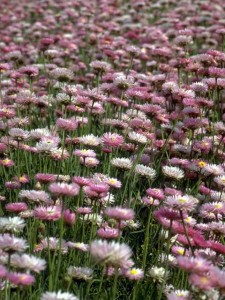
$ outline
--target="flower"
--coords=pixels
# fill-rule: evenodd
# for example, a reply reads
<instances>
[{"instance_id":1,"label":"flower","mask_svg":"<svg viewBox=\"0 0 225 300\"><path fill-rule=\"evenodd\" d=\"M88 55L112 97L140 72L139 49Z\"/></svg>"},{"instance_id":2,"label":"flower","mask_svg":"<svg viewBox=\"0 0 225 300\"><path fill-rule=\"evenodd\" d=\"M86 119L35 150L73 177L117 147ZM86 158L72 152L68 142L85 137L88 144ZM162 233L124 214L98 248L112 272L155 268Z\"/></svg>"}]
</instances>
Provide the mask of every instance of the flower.
<instances>
[{"instance_id":1,"label":"flower","mask_svg":"<svg viewBox=\"0 0 225 300\"><path fill-rule=\"evenodd\" d=\"M30 77L34 77L38 75L39 73L39 69L37 67L30 65L32 66L26 66L19 68L18 72L19 71L22 74L24 74Z\"/></svg>"},{"instance_id":2,"label":"flower","mask_svg":"<svg viewBox=\"0 0 225 300\"><path fill-rule=\"evenodd\" d=\"M117 238L119 235L119 230L115 228L105 227L104 228L100 228L97 230L97 234L99 237L108 239Z\"/></svg>"},{"instance_id":3,"label":"flower","mask_svg":"<svg viewBox=\"0 0 225 300\"><path fill-rule=\"evenodd\" d=\"M32 255L26 254L18 255L20 254L13 254L11 257L10 263L13 267L22 269L26 269L32 271L36 273L41 273L39 272L45 270L46 266L46 261L43 259L36 257Z\"/></svg>"},{"instance_id":4,"label":"flower","mask_svg":"<svg viewBox=\"0 0 225 300\"><path fill-rule=\"evenodd\" d=\"M56 221L57 220L61 218L61 214L62 208L59 206L49 206L45 207L43 206L39 206L41 207L36 207L34 210L34 217L40 220Z\"/></svg>"},{"instance_id":5,"label":"flower","mask_svg":"<svg viewBox=\"0 0 225 300\"><path fill-rule=\"evenodd\" d=\"M76 119L70 118L72 119L66 119L60 118L58 119L57 119L56 123L57 127L63 130L72 131L76 129L77 129L78 125L78 121L77 123Z\"/></svg>"},{"instance_id":6,"label":"flower","mask_svg":"<svg viewBox=\"0 0 225 300\"><path fill-rule=\"evenodd\" d=\"M148 272L149 272L149 276L153 278L154 281L162 282L166 281L167 278L169 274L169 272L164 269L166 268L154 266L150 268Z\"/></svg>"},{"instance_id":7,"label":"flower","mask_svg":"<svg viewBox=\"0 0 225 300\"><path fill-rule=\"evenodd\" d=\"M18 217L1 217L0 220L0 232L4 233L7 232L16 233L21 232L24 228L26 224L24 220L22 218Z\"/></svg>"},{"instance_id":8,"label":"flower","mask_svg":"<svg viewBox=\"0 0 225 300\"><path fill-rule=\"evenodd\" d=\"M219 175L221 176L216 176L214 179L215 182L220 186L225 187L225 175Z\"/></svg>"},{"instance_id":9,"label":"flower","mask_svg":"<svg viewBox=\"0 0 225 300\"><path fill-rule=\"evenodd\" d=\"M176 209L190 211L194 209L197 205L199 201L199 200L191 196L187 195L182 195L184 196L170 196L165 199L164 204L173 209Z\"/></svg>"},{"instance_id":10,"label":"flower","mask_svg":"<svg viewBox=\"0 0 225 300\"><path fill-rule=\"evenodd\" d=\"M84 252L87 252L89 249L89 245L84 243L76 242L77 243L73 242L67 242L67 246L72 249L75 249L80 250Z\"/></svg>"},{"instance_id":11,"label":"flower","mask_svg":"<svg viewBox=\"0 0 225 300\"><path fill-rule=\"evenodd\" d=\"M62 182L64 183L57 183L53 182L55 183L51 183L48 188L50 192L56 196L68 196L72 197L78 195L79 191L79 187L78 185L74 183L73 184L69 184Z\"/></svg>"},{"instance_id":12,"label":"flower","mask_svg":"<svg viewBox=\"0 0 225 300\"><path fill-rule=\"evenodd\" d=\"M32 285L35 281L34 275L33 277L32 275L25 273L20 273L12 272L8 272L6 276L7 280L9 280L9 282L15 285L23 285L27 286L28 285Z\"/></svg>"},{"instance_id":13,"label":"flower","mask_svg":"<svg viewBox=\"0 0 225 300\"><path fill-rule=\"evenodd\" d=\"M84 135L86 136L79 137L79 142L82 144L92 146L97 146L101 143L101 139L100 138L93 135L94 134L90 134L88 135Z\"/></svg>"},{"instance_id":14,"label":"flower","mask_svg":"<svg viewBox=\"0 0 225 300\"><path fill-rule=\"evenodd\" d=\"M36 245L35 250L37 252L43 250L47 250L49 249L53 251L57 250L58 252L59 250L63 253L61 254L66 254L68 252L68 248L67 243L63 240L60 241L60 240L54 237L50 237L48 238L44 238L41 242L40 244Z\"/></svg>"},{"instance_id":15,"label":"flower","mask_svg":"<svg viewBox=\"0 0 225 300\"><path fill-rule=\"evenodd\" d=\"M131 280L139 280L143 278L144 277L144 273L143 270L136 268L132 268L130 269L125 271L124 273L125 277L129 278Z\"/></svg>"},{"instance_id":16,"label":"flower","mask_svg":"<svg viewBox=\"0 0 225 300\"><path fill-rule=\"evenodd\" d=\"M43 183L47 183L56 181L57 177L57 175L45 173L38 173L35 175L35 179L39 182Z\"/></svg>"},{"instance_id":17,"label":"flower","mask_svg":"<svg viewBox=\"0 0 225 300\"><path fill-rule=\"evenodd\" d=\"M70 266L67 271L68 275L73 278L75 279L82 280L91 280L92 278L93 270L87 267L80 267Z\"/></svg>"},{"instance_id":18,"label":"flower","mask_svg":"<svg viewBox=\"0 0 225 300\"><path fill-rule=\"evenodd\" d=\"M135 215L135 214L133 210L129 208L115 207L107 207L104 213L110 218L112 218L119 221L124 220L129 220L134 219Z\"/></svg>"},{"instance_id":19,"label":"flower","mask_svg":"<svg viewBox=\"0 0 225 300\"><path fill-rule=\"evenodd\" d=\"M122 143L123 145L124 140L123 136L120 135L115 133L109 133L111 132L107 133L106 133L102 136L101 141L104 146L115 148L121 145Z\"/></svg>"},{"instance_id":20,"label":"flower","mask_svg":"<svg viewBox=\"0 0 225 300\"><path fill-rule=\"evenodd\" d=\"M92 156L92 158L96 157L96 154L94 150L88 149L83 149L81 150L75 150L73 153L74 155L85 158L87 157L91 158Z\"/></svg>"},{"instance_id":21,"label":"flower","mask_svg":"<svg viewBox=\"0 0 225 300\"><path fill-rule=\"evenodd\" d=\"M162 171L165 176L178 180L182 179L184 176L184 171L177 167L167 166L163 166Z\"/></svg>"},{"instance_id":22,"label":"flower","mask_svg":"<svg viewBox=\"0 0 225 300\"><path fill-rule=\"evenodd\" d=\"M28 190L21 190L19 193L19 198L22 199L27 200L32 202L36 202L51 203L51 202L49 194L44 191Z\"/></svg>"},{"instance_id":23,"label":"flower","mask_svg":"<svg viewBox=\"0 0 225 300\"><path fill-rule=\"evenodd\" d=\"M24 252L28 247L27 243L24 239L15 237L16 236L12 235L5 233L7 234L0 234L0 249L5 251L6 252Z\"/></svg>"},{"instance_id":24,"label":"flower","mask_svg":"<svg viewBox=\"0 0 225 300\"><path fill-rule=\"evenodd\" d=\"M99 160L94 157L80 157L80 163L86 166L87 167L96 167L100 162Z\"/></svg>"},{"instance_id":25,"label":"flower","mask_svg":"<svg viewBox=\"0 0 225 300\"><path fill-rule=\"evenodd\" d=\"M106 178L105 181L105 183L109 185L111 187L116 188L120 188L122 184L121 181L117 180L119 179L113 178Z\"/></svg>"},{"instance_id":26,"label":"flower","mask_svg":"<svg viewBox=\"0 0 225 300\"><path fill-rule=\"evenodd\" d=\"M14 165L14 161L10 159L6 158L2 160L0 158L0 165L7 167L10 167Z\"/></svg>"},{"instance_id":27,"label":"flower","mask_svg":"<svg viewBox=\"0 0 225 300\"><path fill-rule=\"evenodd\" d=\"M103 183L93 184L95 183L91 183L87 186L83 187L83 190L86 195L90 198L101 198L107 196L107 194L109 190L109 186L107 184Z\"/></svg>"},{"instance_id":28,"label":"flower","mask_svg":"<svg viewBox=\"0 0 225 300\"><path fill-rule=\"evenodd\" d=\"M111 266L119 268L127 268L132 267L133 263L130 258L132 254L131 250L129 246L125 244L120 244L116 242L109 242L100 240L96 240L91 243L90 248L90 253L93 258L98 264Z\"/></svg>"},{"instance_id":29,"label":"flower","mask_svg":"<svg viewBox=\"0 0 225 300\"><path fill-rule=\"evenodd\" d=\"M133 132L129 132L128 134L128 138L133 142L141 144L146 144L148 140L147 139L145 135L138 133L134 131Z\"/></svg>"},{"instance_id":30,"label":"flower","mask_svg":"<svg viewBox=\"0 0 225 300\"><path fill-rule=\"evenodd\" d=\"M141 164L137 164L135 167L135 171L136 173L142 175L140 176L145 176L151 179L154 179L156 175L156 171L152 168L147 166L145 166Z\"/></svg>"},{"instance_id":31,"label":"flower","mask_svg":"<svg viewBox=\"0 0 225 300\"><path fill-rule=\"evenodd\" d=\"M200 257L194 257L180 256L178 257L177 258L177 262L178 266L186 271L201 274L209 271L212 265L210 261L207 260Z\"/></svg>"},{"instance_id":32,"label":"flower","mask_svg":"<svg viewBox=\"0 0 225 300\"><path fill-rule=\"evenodd\" d=\"M115 167L123 169L128 170L132 168L132 161L130 159L126 158L116 158L112 159L110 163Z\"/></svg>"},{"instance_id":33,"label":"flower","mask_svg":"<svg viewBox=\"0 0 225 300\"><path fill-rule=\"evenodd\" d=\"M71 293L58 291L59 292L46 292L41 296L41 300L78 300L78 298L72 294Z\"/></svg>"},{"instance_id":34,"label":"flower","mask_svg":"<svg viewBox=\"0 0 225 300\"><path fill-rule=\"evenodd\" d=\"M170 292L167 297L168 300L191 300L190 296L190 292L186 290L177 290Z\"/></svg>"},{"instance_id":35,"label":"flower","mask_svg":"<svg viewBox=\"0 0 225 300\"><path fill-rule=\"evenodd\" d=\"M216 283L215 279L211 276L208 276L203 274L201 275L193 273L189 276L189 280L190 284L191 284L196 287L200 289L206 291L204 290L209 290L215 287L216 287Z\"/></svg>"},{"instance_id":36,"label":"flower","mask_svg":"<svg viewBox=\"0 0 225 300\"><path fill-rule=\"evenodd\" d=\"M103 61L99 61L97 59L96 61L92 61L90 64L90 65L94 70L95 71L101 73L103 73L107 71L111 68L111 65L108 63Z\"/></svg>"},{"instance_id":37,"label":"flower","mask_svg":"<svg viewBox=\"0 0 225 300\"><path fill-rule=\"evenodd\" d=\"M50 77L51 77L58 80L58 81L63 82L64 82L72 80L74 76L72 71L70 69L57 67L58 68L56 68L50 72L49 73Z\"/></svg>"},{"instance_id":38,"label":"flower","mask_svg":"<svg viewBox=\"0 0 225 300\"><path fill-rule=\"evenodd\" d=\"M29 133L29 132L24 130L20 128L11 128L9 131L9 135L14 139L18 141L20 141L28 139L30 134Z\"/></svg>"},{"instance_id":39,"label":"flower","mask_svg":"<svg viewBox=\"0 0 225 300\"><path fill-rule=\"evenodd\" d=\"M74 212L72 212L68 209L66 209L63 213L63 217L64 221L66 224L71 226L75 224L76 218L76 216Z\"/></svg>"},{"instance_id":40,"label":"flower","mask_svg":"<svg viewBox=\"0 0 225 300\"><path fill-rule=\"evenodd\" d=\"M7 273L7 269L2 265L0 265L0 278L4 278L5 277Z\"/></svg>"},{"instance_id":41,"label":"flower","mask_svg":"<svg viewBox=\"0 0 225 300\"><path fill-rule=\"evenodd\" d=\"M122 90L126 90L130 87L129 86L133 85L134 81L134 78L133 77L129 75L127 76L123 74L118 74L115 78L113 82L113 84L117 87Z\"/></svg>"}]
</instances>

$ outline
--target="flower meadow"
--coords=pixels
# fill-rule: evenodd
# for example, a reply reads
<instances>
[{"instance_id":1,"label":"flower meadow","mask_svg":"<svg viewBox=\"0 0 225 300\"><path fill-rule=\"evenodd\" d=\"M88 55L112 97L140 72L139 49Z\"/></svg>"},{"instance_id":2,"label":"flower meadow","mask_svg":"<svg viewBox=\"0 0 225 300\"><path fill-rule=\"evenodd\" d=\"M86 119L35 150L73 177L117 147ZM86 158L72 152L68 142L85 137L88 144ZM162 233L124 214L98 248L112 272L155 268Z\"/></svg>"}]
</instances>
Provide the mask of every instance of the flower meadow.
<instances>
[{"instance_id":1,"label":"flower meadow","mask_svg":"<svg viewBox=\"0 0 225 300\"><path fill-rule=\"evenodd\" d=\"M139 0L70 0L66 1L58 0L0 0L0 300L121 300L125 299L134 300L220 300L225 299L225 81L225 8L223 0L161 0L157 1Z\"/></svg>"}]
</instances>

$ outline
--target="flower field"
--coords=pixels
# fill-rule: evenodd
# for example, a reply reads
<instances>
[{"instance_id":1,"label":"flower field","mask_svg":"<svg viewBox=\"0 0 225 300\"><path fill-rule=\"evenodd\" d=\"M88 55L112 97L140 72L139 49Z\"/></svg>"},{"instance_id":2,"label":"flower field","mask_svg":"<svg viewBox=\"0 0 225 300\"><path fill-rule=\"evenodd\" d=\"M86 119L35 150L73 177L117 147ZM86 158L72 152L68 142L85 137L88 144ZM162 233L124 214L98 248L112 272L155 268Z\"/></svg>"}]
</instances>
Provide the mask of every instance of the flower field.
<instances>
[{"instance_id":1,"label":"flower field","mask_svg":"<svg viewBox=\"0 0 225 300\"><path fill-rule=\"evenodd\" d=\"M225 4L223 0L152 0L70 0L66 1L58 0L0 0L0 300L185 300L225 300L225 51Z\"/></svg>"}]
</instances>

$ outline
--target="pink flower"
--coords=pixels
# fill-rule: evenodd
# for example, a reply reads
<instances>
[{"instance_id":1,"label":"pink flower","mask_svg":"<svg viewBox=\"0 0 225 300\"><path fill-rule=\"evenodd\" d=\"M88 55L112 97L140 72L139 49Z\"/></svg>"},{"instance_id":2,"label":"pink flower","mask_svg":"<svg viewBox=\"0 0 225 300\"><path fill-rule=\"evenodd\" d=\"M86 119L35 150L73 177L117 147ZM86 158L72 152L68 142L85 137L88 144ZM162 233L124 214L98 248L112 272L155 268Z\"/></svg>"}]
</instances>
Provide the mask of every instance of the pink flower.
<instances>
[{"instance_id":1,"label":"pink flower","mask_svg":"<svg viewBox=\"0 0 225 300\"><path fill-rule=\"evenodd\" d=\"M10 167L14 165L14 164L13 160L6 158L2 160L0 160L0 165L7 167Z\"/></svg>"},{"instance_id":2,"label":"pink flower","mask_svg":"<svg viewBox=\"0 0 225 300\"><path fill-rule=\"evenodd\" d=\"M36 207L34 210L34 217L41 220L55 221L61 218L61 212L62 208L59 206L49 206L45 207L43 206L39 206L41 207Z\"/></svg>"},{"instance_id":3,"label":"pink flower","mask_svg":"<svg viewBox=\"0 0 225 300\"><path fill-rule=\"evenodd\" d=\"M24 239L15 237L14 235L6 234L0 234L0 249L7 252L24 252L28 246L26 241Z\"/></svg>"},{"instance_id":4,"label":"pink flower","mask_svg":"<svg viewBox=\"0 0 225 300\"><path fill-rule=\"evenodd\" d=\"M72 131L76 129L77 129L78 125L78 123L75 118L67 119L66 119L61 118L57 119L56 123L57 127L63 130Z\"/></svg>"},{"instance_id":5,"label":"pink flower","mask_svg":"<svg viewBox=\"0 0 225 300\"><path fill-rule=\"evenodd\" d=\"M89 184L90 183L90 179L88 178L78 176L74 176L73 178L73 182L79 185L80 186L84 186Z\"/></svg>"},{"instance_id":6,"label":"pink flower","mask_svg":"<svg viewBox=\"0 0 225 300\"><path fill-rule=\"evenodd\" d=\"M109 186L105 184L101 183L98 184L90 183L89 186L85 186L83 189L85 194L90 198L101 198L106 197L109 190Z\"/></svg>"},{"instance_id":7,"label":"pink flower","mask_svg":"<svg viewBox=\"0 0 225 300\"><path fill-rule=\"evenodd\" d=\"M135 215L135 214L133 210L129 208L115 207L107 207L105 210L105 214L110 218L112 218L116 220L130 220L134 219Z\"/></svg>"},{"instance_id":8,"label":"pink flower","mask_svg":"<svg viewBox=\"0 0 225 300\"><path fill-rule=\"evenodd\" d=\"M123 272L124 276L131 280L140 280L140 279L144 278L144 274L143 270L135 268L131 268L131 269L126 270Z\"/></svg>"},{"instance_id":9,"label":"pink flower","mask_svg":"<svg viewBox=\"0 0 225 300\"><path fill-rule=\"evenodd\" d=\"M57 196L68 196L72 197L78 195L79 191L79 187L78 185L73 183L74 184L69 184L62 182L64 183L51 183L48 188L51 193Z\"/></svg>"},{"instance_id":10,"label":"pink flower","mask_svg":"<svg viewBox=\"0 0 225 300\"><path fill-rule=\"evenodd\" d=\"M92 208L88 207L80 207L75 211L78 213L83 215L88 214L94 213L93 212Z\"/></svg>"},{"instance_id":11,"label":"pink flower","mask_svg":"<svg viewBox=\"0 0 225 300\"><path fill-rule=\"evenodd\" d=\"M177 259L178 266L186 271L201 274L209 271L212 265L210 261L207 260L200 257L193 257L179 256Z\"/></svg>"},{"instance_id":12,"label":"pink flower","mask_svg":"<svg viewBox=\"0 0 225 300\"><path fill-rule=\"evenodd\" d=\"M99 160L94 157L84 157L86 158L80 157L80 160L81 164L85 165L87 167L95 167L99 164Z\"/></svg>"},{"instance_id":13,"label":"pink flower","mask_svg":"<svg viewBox=\"0 0 225 300\"><path fill-rule=\"evenodd\" d=\"M206 291L204 290L209 290L215 287L216 287L216 283L215 279L211 276L208 276L203 274L201 275L193 273L189 277L189 282L196 287L200 289Z\"/></svg>"},{"instance_id":14,"label":"pink flower","mask_svg":"<svg viewBox=\"0 0 225 300\"><path fill-rule=\"evenodd\" d=\"M102 238L110 239L113 238L117 238L119 235L119 230L117 229L112 228L108 227L104 227L106 228L101 228L97 230L97 235Z\"/></svg>"},{"instance_id":15,"label":"pink flower","mask_svg":"<svg viewBox=\"0 0 225 300\"><path fill-rule=\"evenodd\" d=\"M5 187L8 189L20 189L21 187L21 183L17 181L7 181L9 182L5 182Z\"/></svg>"},{"instance_id":16,"label":"pink flower","mask_svg":"<svg viewBox=\"0 0 225 300\"><path fill-rule=\"evenodd\" d=\"M105 183L109 185L111 187L116 188L120 188L122 184L118 179L114 178L107 178L105 181Z\"/></svg>"},{"instance_id":17,"label":"pink flower","mask_svg":"<svg viewBox=\"0 0 225 300\"><path fill-rule=\"evenodd\" d=\"M171 208L180 210L189 211L194 210L194 209L197 205L199 201L199 200L191 196L187 195L182 195L184 196L179 196L167 197L165 201L164 200L165 205Z\"/></svg>"},{"instance_id":18,"label":"pink flower","mask_svg":"<svg viewBox=\"0 0 225 300\"><path fill-rule=\"evenodd\" d=\"M75 150L73 153L74 155L85 158L88 157L96 157L96 154L94 150L89 149L85 150L87 149L84 149L80 150Z\"/></svg>"},{"instance_id":19,"label":"pink flower","mask_svg":"<svg viewBox=\"0 0 225 300\"><path fill-rule=\"evenodd\" d=\"M101 140L103 145L109 147L115 148L121 145L122 143L123 145L124 140L123 136L120 135L115 133L112 133L108 132L110 133L106 133L102 136Z\"/></svg>"},{"instance_id":20,"label":"pink flower","mask_svg":"<svg viewBox=\"0 0 225 300\"><path fill-rule=\"evenodd\" d=\"M97 263L104 265L116 267L127 268L131 267L134 263L131 261L131 257L132 253L131 250L129 246L125 244L120 244L116 242L109 242L100 240L96 240L91 243L90 248L90 253L93 258L96 262Z\"/></svg>"},{"instance_id":21,"label":"pink flower","mask_svg":"<svg viewBox=\"0 0 225 300\"><path fill-rule=\"evenodd\" d=\"M14 203L9 203L5 205L5 209L8 211L13 212L19 212L26 211L28 208L27 204L24 202L16 202Z\"/></svg>"},{"instance_id":22,"label":"pink flower","mask_svg":"<svg viewBox=\"0 0 225 300\"><path fill-rule=\"evenodd\" d=\"M150 188L146 190L147 195L157 199L162 200L165 198L163 191L160 189L154 189Z\"/></svg>"},{"instance_id":23,"label":"pink flower","mask_svg":"<svg viewBox=\"0 0 225 300\"><path fill-rule=\"evenodd\" d=\"M9 281L11 283L17 285L23 285L27 286L28 285L32 285L35 281L34 275L33 277L32 275L25 273L8 272L6 277Z\"/></svg>"},{"instance_id":24,"label":"pink flower","mask_svg":"<svg viewBox=\"0 0 225 300\"><path fill-rule=\"evenodd\" d=\"M75 224L76 216L74 212L72 212L68 209L66 209L63 213L64 222L69 225L73 225Z\"/></svg>"},{"instance_id":25,"label":"pink flower","mask_svg":"<svg viewBox=\"0 0 225 300\"><path fill-rule=\"evenodd\" d=\"M56 181L57 177L57 175L45 173L39 173L35 175L35 179L40 182L43 183L47 183Z\"/></svg>"},{"instance_id":26,"label":"pink flower","mask_svg":"<svg viewBox=\"0 0 225 300\"><path fill-rule=\"evenodd\" d=\"M7 273L7 269L2 265L0 265L0 278L4 278L5 277Z\"/></svg>"}]
</instances>

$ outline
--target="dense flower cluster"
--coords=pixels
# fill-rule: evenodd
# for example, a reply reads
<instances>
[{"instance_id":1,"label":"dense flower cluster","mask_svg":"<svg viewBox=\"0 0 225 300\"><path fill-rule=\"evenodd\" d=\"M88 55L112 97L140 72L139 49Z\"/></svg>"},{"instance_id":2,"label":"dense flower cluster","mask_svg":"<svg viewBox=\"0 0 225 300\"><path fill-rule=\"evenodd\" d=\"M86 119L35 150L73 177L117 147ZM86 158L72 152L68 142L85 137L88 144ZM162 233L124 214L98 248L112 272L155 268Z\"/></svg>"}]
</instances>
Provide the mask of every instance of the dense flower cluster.
<instances>
[{"instance_id":1,"label":"dense flower cluster","mask_svg":"<svg viewBox=\"0 0 225 300\"><path fill-rule=\"evenodd\" d=\"M1 0L0 5L0 232L0 298L8 300L28 299L57 300L94 299L120 299L219 300L225 297L225 222L225 124L225 9L223 0L190 0L184 1L166 0L106 0L92 1L72 0L16 1Z\"/></svg>"}]
</instances>

